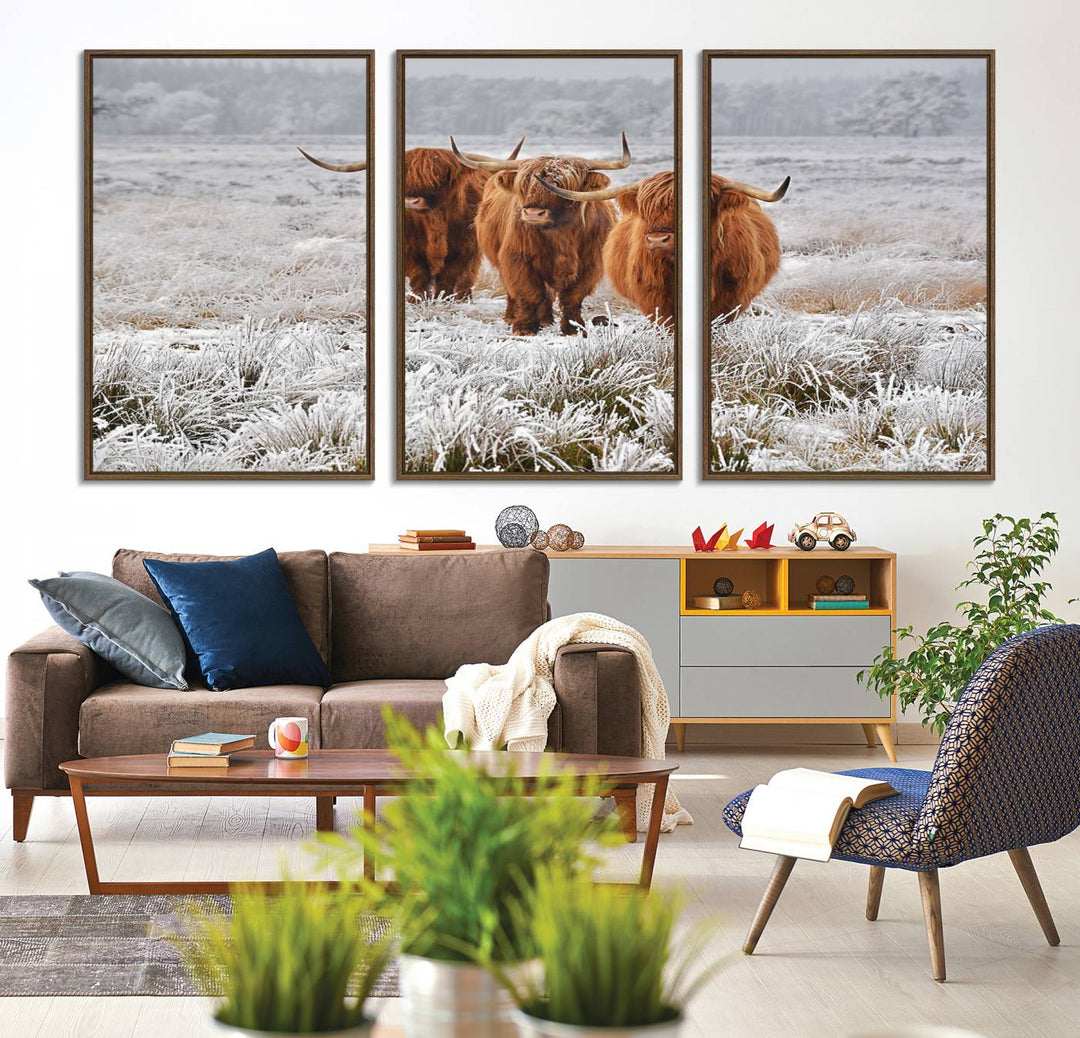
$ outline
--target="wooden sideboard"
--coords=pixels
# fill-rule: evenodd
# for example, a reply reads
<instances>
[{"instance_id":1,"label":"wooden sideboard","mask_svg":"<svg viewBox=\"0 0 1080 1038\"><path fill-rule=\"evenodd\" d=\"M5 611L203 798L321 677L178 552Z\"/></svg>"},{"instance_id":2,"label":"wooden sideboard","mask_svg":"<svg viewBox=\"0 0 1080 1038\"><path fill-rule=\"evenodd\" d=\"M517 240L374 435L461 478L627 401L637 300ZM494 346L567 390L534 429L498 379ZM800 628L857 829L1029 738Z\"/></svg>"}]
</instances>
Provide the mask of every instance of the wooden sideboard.
<instances>
[{"instance_id":1,"label":"wooden sideboard","mask_svg":"<svg viewBox=\"0 0 1080 1038\"><path fill-rule=\"evenodd\" d=\"M891 726L896 721L895 700L884 700L858 684L856 676L887 645L896 643L896 555L879 547L855 545L842 554L822 544L810 553L792 547L703 553L677 546L588 546L576 552L546 552L551 562L549 598L554 616L588 610L614 616L639 630L648 640L667 692L677 747L684 748L687 724L844 723L861 724L869 746L879 739L891 761L897 760ZM818 577L846 575L855 578L857 593L868 594L870 609L815 611L806 606ZM762 602L759 608L718 611L692 608L694 597L713 594L713 583L719 576L729 576L738 592L754 589ZM393 545L371 544L370 552L416 555ZM499 551L499 546L481 546L476 551Z\"/></svg>"}]
</instances>

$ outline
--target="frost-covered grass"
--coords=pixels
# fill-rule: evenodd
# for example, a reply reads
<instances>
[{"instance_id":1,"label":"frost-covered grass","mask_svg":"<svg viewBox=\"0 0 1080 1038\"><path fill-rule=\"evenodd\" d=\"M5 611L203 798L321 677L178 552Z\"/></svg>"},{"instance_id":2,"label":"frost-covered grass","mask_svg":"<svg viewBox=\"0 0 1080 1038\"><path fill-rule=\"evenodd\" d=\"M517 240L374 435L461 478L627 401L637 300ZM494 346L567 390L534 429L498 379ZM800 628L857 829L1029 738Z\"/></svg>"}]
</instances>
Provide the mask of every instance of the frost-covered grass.
<instances>
[{"instance_id":1,"label":"frost-covered grass","mask_svg":"<svg viewBox=\"0 0 1080 1038\"><path fill-rule=\"evenodd\" d=\"M968 138L738 138L714 141L713 169L730 177L772 188L789 174L793 182L784 202L764 207L778 227L783 251L781 270L748 313L712 325L710 467L715 472L854 471L960 472L985 470L987 465L986 212L984 142Z\"/></svg>"},{"instance_id":2,"label":"frost-covered grass","mask_svg":"<svg viewBox=\"0 0 1080 1038\"><path fill-rule=\"evenodd\" d=\"M669 330L659 329L641 315L609 310L611 324L589 327L588 336L564 337L548 329L534 337L511 337L495 318L505 301L483 288L469 305L443 298L408 301L406 317L409 334L405 368L405 466L407 472L669 472L675 455L674 338Z\"/></svg>"},{"instance_id":3,"label":"frost-covered grass","mask_svg":"<svg viewBox=\"0 0 1080 1038\"><path fill-rule=\"evenodd\" d=\"M312 167L294 150L297 142L331 157L354 158L363 145L355 139L150 138L97 136L94 144L93 452L96 472L366 472L366 174L336 175Z\"/></svg>"},{"instance_id":4,"label":"frost-covered grass","mask_svg":"<svg viewBox=\"0 0 1080 1038\"><path fill-rule=\"evenodd\" d=\"M504 472L553 474L581 472L659 473L673 471L676 452L674 334L657 328L603 282L583 306L588 335L561 336L557 324L533 337L514 337L504 321L505 295L494 270L485 262L471 300L407 297L405 319L405 472ZM612 174L613 182L629 182L671 167L671 141L631 137L632 166ZM563 151L594 157L618 157L618 138L596 137L558 141ZM472 136L458 143L477 151L503 155L514 141ZM551 142L538 137L527 142L522 156L545 154ZM408 146L446 146L446 141L410 136ZM611 321L607 326L590 323L597 317Z\"/></svg>"}]
</instances>

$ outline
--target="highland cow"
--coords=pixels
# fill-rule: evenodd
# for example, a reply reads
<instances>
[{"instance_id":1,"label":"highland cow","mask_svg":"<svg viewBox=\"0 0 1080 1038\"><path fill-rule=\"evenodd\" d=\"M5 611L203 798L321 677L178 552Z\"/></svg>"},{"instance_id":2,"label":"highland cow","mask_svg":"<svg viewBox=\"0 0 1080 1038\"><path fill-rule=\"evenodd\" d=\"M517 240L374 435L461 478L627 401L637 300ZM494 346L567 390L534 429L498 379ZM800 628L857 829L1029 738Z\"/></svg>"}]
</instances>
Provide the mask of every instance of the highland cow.
<instances>
[{"instance_id":1,"label":"highland cow","mask_svg":"<svg viewBox=\"0 0 1080 1038\"><path fill-rule=\"evenodd\" d=\"M565 336L584 332L583 301L594 291L603 274L602 249L618 215L611 202L585 203L563 199L544 186L544 182L571 190L593 191L606 187L611 181L602 171L625 168L632 161L625 133L622 137L622 158L610 161L564 156L498 161L480 161L459 151L453 137L450 146L462 165L494 174L486 185L475 221L478 243L482 252L500 274L507 296L505 318L514 335L532 335L554 322L554 303L557 298L561 311L560 330Z\"/></svg>"}]
</instances>

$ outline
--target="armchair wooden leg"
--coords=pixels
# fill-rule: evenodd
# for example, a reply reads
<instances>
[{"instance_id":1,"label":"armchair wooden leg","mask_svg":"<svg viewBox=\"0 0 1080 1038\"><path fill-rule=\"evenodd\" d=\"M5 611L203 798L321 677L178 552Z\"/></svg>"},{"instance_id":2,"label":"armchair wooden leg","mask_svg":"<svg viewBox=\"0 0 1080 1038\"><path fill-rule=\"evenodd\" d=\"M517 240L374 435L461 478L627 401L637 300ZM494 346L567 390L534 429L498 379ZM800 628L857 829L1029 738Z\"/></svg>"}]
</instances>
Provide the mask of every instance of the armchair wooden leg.
<instances>
[{"instance_id":1,"label":"armchair wooden leg","mask_svg":"<svg viewBox=\"0 0 1080 1038\"><path fill-rule=\"evenodd\" d=\"M13 804L13 842L23 842L26 837L34 800L34 794L12 790Z\"/></svg>"},{"instance_id":2,"label":"armchair wooden leg","mask_svg":"<svg viewBox=\"0 0 1080 1038\"><path fill-rule=\"evenodd\" d=\"M1047 940L1050 946L1057 947L1060 943L1060 938L1046 900L1028 850L1021 848L1007 852Z\"/></svg>"},{"instance_id":3,"label":"armchair wooden leg","mask_svg":"<svg viewBox=\"0 0 1080 1038\"><path fill-rule=\"evenodd\" d=\"M918 872L918 878L931 959L933 979L938 982L944 982L946 978L943 931L938 870Z\"/></svg>"},{"instance_id":4,"label":"armchair wooden leg","mask_svg":"<svg viewBox=\"0 0 1080 1038\"><path fill-rule=\"evenodd\" d=\"M686 724L682 723L676 723L672 725L675 737L677 750L684 751L686 738Z\"/></svg>"},{"instance_id":5,"label":"armchair wooden leg","mask_svg":"<svg viewBox=\"0 0 1080 1038\"><path fill-rule=\"evenodd\" d=\"M864 732L866 743L868 748L875 748L877 744L874 725L871 723L863 723L861 726Z\"/></svg>"},{"instance_id":6,"label":"armchair wooden leg","mask_svg":"<svg viewBox=\"0 0 1080 1038\"><path fill-rule=\"evenodd\" d=\"M745 955L753 954L759 939L769 919L797 859L793 857L781 855L777 857L772 875L744 942L742 950Z\"/></svg>"},{"instance_id":7,"label":"armchair wooden leg","mask_svg":"<svg viewBox=\"0 0 1080 1038\"><path fill-rule=\"evenodd\" d=\"M869 882L866 905L866 918L871 921L877 921L886 868L877 866L870 866Z\"/></svg>"}]
</instances>

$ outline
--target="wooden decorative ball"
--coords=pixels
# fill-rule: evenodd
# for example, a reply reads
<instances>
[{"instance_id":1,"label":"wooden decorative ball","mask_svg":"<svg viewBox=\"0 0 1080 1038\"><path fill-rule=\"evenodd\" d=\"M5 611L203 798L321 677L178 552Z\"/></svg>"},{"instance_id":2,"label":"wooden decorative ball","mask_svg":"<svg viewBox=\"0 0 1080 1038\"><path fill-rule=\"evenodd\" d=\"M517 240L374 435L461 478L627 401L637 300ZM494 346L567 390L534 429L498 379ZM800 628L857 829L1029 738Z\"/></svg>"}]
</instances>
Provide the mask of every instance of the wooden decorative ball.
<instances>
[{"instance_id":1,"label":"wooden decorative ball","mask_svg":"<svg viewBox=\"0 0 1080 1038\"><path fill-rule=\"evenodd\" d=\"M547 534L549 547L557 551L565 551L569 550L572 544L574 531L568 526L564 524L556 524L549 528Z\"/></svg>"},{"instance_id":2,"label":"wooden decorative ball","mask_svg":"<svg viewBox=\"0 0 1080 1038\"><path fill-rule=\"evenodd\" d=\"M832 577L827 575L822 575L817 580L815 585L816 589L819 594L832 594L835 587L835 583Z\"/></svg>"},{"instance_id":3,"label":"wooden decorative ball","mask_svg":"<svg viewBox=\"0 0 1080 1038\"><path fill-rule=\"evenodd\" d=\"M572 535L571 546L571 550L581 550L585 545L585 537L580 531L574 531Z\"/></svg>"},{"instance_id":4,"label":"wooden decorative ball","mask_svg":"<svg viewBox=\"0 0 1080 1038\"><path fill-rule=\"evenodd\" d=\"M533 548L539 551L545 550L548 545L548 536L546 531L542 530L537 530L532 536L530 542Z\"/></svg>"},{"instance_id":5,"label":"wooden decorative ball","mask_svg":"<svg viewBox=\"0 0 1080 1038\"><path fill-rule=\"evenodd\" d=\"M732 596L734 589L734 585L732 580L727 577L721 576L714 581L713 588L714 594L720 597Z\"/></svg>"},{"instance_id":6,"label":"wooden decorative ball","mask_svg":"<svg viewBox=\"0 0 1080 1038\"><path fill-rule=\"evenodd\" d=\"M744 608L753 609L760 607L761 603L760 595L754 589L748 589L742 593L742 603Z\"/></svg>"},{"instance_id":7,"label":"wooden decorative ball","mask_svg":"<svg viewBox=\"0 0 1080 1038\"><path fill-rule=\"evenodd\" d=\"M855 593L856 584L854 579L848 575L842 575L835 579L835 591L837 594L848 595Z\"/></svg>"}]
</instances>

